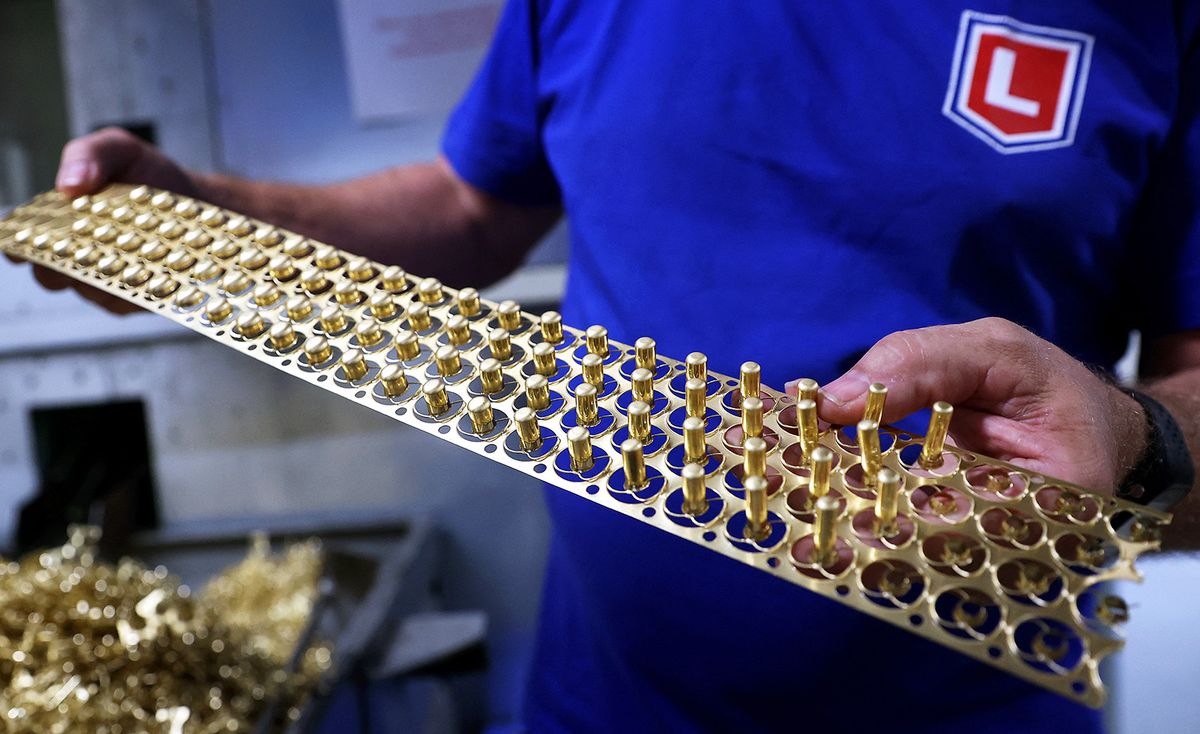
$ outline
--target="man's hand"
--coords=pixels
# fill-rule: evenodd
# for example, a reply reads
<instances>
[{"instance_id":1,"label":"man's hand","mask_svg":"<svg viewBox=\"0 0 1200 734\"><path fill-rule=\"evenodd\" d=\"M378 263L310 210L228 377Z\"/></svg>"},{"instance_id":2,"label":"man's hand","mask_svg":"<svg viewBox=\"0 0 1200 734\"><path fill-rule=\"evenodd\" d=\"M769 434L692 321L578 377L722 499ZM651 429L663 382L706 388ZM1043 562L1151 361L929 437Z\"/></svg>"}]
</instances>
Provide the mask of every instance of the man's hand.
<instances>
[{"instance_id":1,"label":"man's hand","mask_svg":"<svg viewBox=\"0 0 1200 734\"><path fill-rule=\"evenodd\" d=\"M1007 320L988 318L964 324L934 327L894 333L876 343L850 371L822 389L821 417L836 424L853 424L862 418L868 384L881 381L889 388L883 421L894 422L941 399L956 406L950 432L960 446L1104 493L1116 488L1144 451L1147 431L1144 415L1137 401L1092 373L1089 369L1053 345Z\"/></svg>"},{"instance_id":2,"label":"man's hand","mask_svg":"<svg viewBox=\"0 0 1200 734\"><path fill-rule=\"evenodd\" d=\"M138 306L99 289L92 287L45 267L34 265L32 274L39 284L48 290L53 291L72 289L79 293L82 297L117 315L124 315L144 310ZM6 254L7 259L16 264L23 263L21 259Z\"/></svg>"},{"instance_id":3,"label":"man's hand","mask_svg":"<svg viewBox=\"0 0 1200 734\"><path fill-rule=\"evenodd\" d=\"M158 149L120 128L106 128L70 141L63 149L55 187L70 198L92 193L113 182L137 183L172 191L189 196L200 196L199 180L166 156Z\"/></svg>"},{"instance_id":4,"label":"man's hand","mask_svg":"<svg viewBox=\"0 0 1200 734\"><path fill-rule=\"evenodd\" d=\"M156 148L120 128L106 128L71 141L64 147L56 180L56 188L70 198L93 193L112 182L140 183L192 196L200 196L199 180L172 161ZM134 313L143 310L128 302L49 269L34 265L33 272L35 279L44 287L52 291L72 289L88 300L115 314ZM20 262L10 256L11 261Z\"/></svg>"}]
</instances>

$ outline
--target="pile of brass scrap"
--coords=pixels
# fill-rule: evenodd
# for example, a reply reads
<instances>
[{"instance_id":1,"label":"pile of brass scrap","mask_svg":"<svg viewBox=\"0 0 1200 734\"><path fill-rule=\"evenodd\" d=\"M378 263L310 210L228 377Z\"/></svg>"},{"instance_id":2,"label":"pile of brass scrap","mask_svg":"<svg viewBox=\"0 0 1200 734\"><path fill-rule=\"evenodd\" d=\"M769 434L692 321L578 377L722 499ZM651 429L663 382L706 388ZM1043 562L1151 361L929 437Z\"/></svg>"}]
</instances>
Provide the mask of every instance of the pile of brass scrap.
<instances>
[{"instance_id":1,"label":"pile of brass scrap","mask_svg":"<svg viewBox=\"0 0 1200 734\"><path fill-rule=\"evenodd\" d=\"M297 717L316 680L330 665L330 647L317 643L306 649L299 672L289 675L285 669L316 600L321 563L320 549L315 542L294 546L278 557L270 557L265 541L256 542L248 558L215 578L208 589L196 597L161 566L152 569L128 558L113 566L94 557L98 533L94 528L72 527L66 545L0 565L0 732L49 734L83 731L107 734L156 731L166 734L252 731L272 700L280 702L276 729Z\"/></svg>"}]
</instances>

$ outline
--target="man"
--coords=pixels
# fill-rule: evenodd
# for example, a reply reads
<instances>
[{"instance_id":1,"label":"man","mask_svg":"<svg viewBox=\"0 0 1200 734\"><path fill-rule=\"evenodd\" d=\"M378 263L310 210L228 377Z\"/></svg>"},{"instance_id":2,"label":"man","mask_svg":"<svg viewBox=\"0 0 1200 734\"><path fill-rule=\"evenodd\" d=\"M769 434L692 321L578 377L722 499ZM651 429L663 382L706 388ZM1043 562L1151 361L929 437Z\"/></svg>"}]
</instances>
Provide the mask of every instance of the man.
<instances>
[{"instance_id":1,"label":"man","mask_svg":"<svg viewBox=\"0 0 1200 734\"><path fill-rule=\"evenodd\" d=\"M260 183L188 172L120 131L101 131L67 145L57 186L68 195L85 194L111 180L139 181L187 193L452 284L484 285L507 273L564 211L570 218L572 247L564 316L571 325L604 324L623 341L651 334L664 354L709 353L713 368L730 374L747 357L761 361L768 384L808 375L824 382L821 413L834 423L857 421L870 380L889 384L888 422L943 399L957 405L952 431L961 445L1105 492L1122 485L1132 470L1166 485L1187 475L1187 467L1164 475L1161 438L1178 429L1151 402L1124 392L1083 364L1112 365L1132 327L1144 332L1143 390L1167 408L1195 452L1200 434L1200 232L1195 204L1200 166L1200 74L1196 7L1162 1L1030 3L996 0L973 15L954 2L716 3L652 0L623 4L511 0L502 16L492 50L446 131L443 159L320 188ZM546 495L555 524L526 721L531 731L1006 731L1097 730L1097 713L799 589L553 490ZM1171 543L1199 537L1196 494L1177 508ZM50 288L65 282L41 271Z\"/></svg>"}]
</instances>

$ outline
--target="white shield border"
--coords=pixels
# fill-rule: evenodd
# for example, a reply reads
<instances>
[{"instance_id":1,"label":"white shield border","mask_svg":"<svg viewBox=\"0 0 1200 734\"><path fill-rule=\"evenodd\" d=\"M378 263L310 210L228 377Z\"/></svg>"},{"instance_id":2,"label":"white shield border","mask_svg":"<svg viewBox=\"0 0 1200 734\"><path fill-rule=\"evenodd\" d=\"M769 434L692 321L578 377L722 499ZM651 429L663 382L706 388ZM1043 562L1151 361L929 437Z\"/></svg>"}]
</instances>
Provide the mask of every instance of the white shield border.
<instances>
[{"instance_id":1,"label":"white shield border","mask_svg":"<svg viewBox=\"0 0 1200 734\"><path fill-rule=\"evenodd\" d=\"M1003 154L1030 152L1069 146L1073 144L1088 78L1094 37L1085 33L1024 23L1007 16L993 15L967 10L962 13L953 59L952 67L942 111L950 120ZM1057 108L1054 129L1046 132L1007 134L966 106L970 85L963 81L973 77L979 38L985 30L1034 45L1068 51L1068 62Z\"/></svg>"}]
</instances>

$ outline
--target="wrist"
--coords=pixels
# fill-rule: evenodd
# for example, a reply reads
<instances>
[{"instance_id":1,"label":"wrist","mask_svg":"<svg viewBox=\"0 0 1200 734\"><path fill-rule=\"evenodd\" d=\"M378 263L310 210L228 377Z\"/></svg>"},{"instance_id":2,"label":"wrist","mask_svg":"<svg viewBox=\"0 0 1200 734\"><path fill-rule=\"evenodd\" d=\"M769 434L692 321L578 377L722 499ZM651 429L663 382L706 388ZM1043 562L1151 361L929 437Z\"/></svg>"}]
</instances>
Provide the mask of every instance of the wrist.
<instances>
[{"instance_id":1,"label":"wrist","mask_svg":"<svg viewBox=\"0 0 1200 734\"><path fill-rule=\"evenodd\" d=\"M190 182L193 190L192 195L196 198L223 208L237 210L237 207L231 206L228 193L229 188L224 182L229 178L218 174L202 173L189 170L185 170L184 175Z\"/></svg>"},{"instance_id":2,"label":"wrist","mask_svg":"<svg viewBox=\"0 0 1200 734\"><path fill-rule=\"evenodd\" d=\"M196 189L198 198L225 209L293 230L303 234L311 234L298 218L305 208L299 206L287 195L289 187L246 180L235 176L217 173L203 173L188 171L187 174Z\"/></svg>"},{"instance_id":3,"label":"wrist","mask_svg":"<svg viewBox=\"0 0 1200 734\"><path fill-rule=\"evenodd\" d=\"M1152 427L1145 407L1131 392L1113 385L1111 389L1112 393L1111 407L1117 417L1114 428L1116 467L1115 485L1119 487L1124 485L1133 470L1142 461L1148 450L1151 441Z\"/></svg>"},{"instance_id":4,"label":"wrist","mask_svg":"<svg viewBox=\"0 0 1200 734\"><path fill-rule=\"evenodd\" d=\"M1195 467L1181 428L1166 408L1151 396L1131 389L1127 394L1140 405L1146 426L1142 449L1138 459L1119 486L1117 496L1162 510L1168 510L1185 497L1195 482Z\"/></svg>"}]
</instances>

